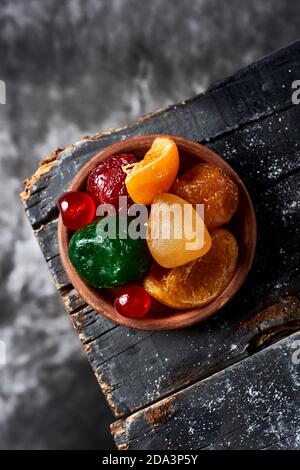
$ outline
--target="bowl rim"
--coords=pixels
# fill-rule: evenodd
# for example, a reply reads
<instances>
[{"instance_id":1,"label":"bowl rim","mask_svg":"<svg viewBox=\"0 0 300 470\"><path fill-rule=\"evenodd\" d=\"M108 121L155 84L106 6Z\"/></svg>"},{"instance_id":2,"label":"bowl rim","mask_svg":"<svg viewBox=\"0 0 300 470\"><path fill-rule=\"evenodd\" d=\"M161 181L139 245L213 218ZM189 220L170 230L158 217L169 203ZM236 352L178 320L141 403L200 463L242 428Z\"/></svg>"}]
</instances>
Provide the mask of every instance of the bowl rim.
<instances>
[{"instance_id":1,"label":"bowl rim","mask_svg":"<svg viewBox=\"0 0 300 470\"><path fill-rule=\"evenodd\" d=\"M211 149L192 140L168 134L147 134L124 139L106 147L89 159L76 174L68 187L67 191L74 191L79 189L88 174L95 165L109 156L128 152L150 146L155 138L165 135L174 139L180 150L195 154L195 157L223 168L239 187L240 199L242 191L244 202L248 206L249 218L247 226L248 244L247 252L243 254L242 262L237 267L230 282L214 301L206 306L183 310L173 309L174 315L161 315L156 318L146 316L140 319L127 318L120 315L110 303L106 301L98 290L89 286L82 280L70 261L68 254L69 231L63 224L61 216L59 214L57 233L60 257L65 271L71 283L86 303L99 313L119 325L145 331L156 331L181 329L191 326L204 320L217 313L238 291L244 282L251 268L255 254L257 237L257 228L255 212L250 196L244 184L239 176L228 163Z\"/></svg>"}]
</instances>

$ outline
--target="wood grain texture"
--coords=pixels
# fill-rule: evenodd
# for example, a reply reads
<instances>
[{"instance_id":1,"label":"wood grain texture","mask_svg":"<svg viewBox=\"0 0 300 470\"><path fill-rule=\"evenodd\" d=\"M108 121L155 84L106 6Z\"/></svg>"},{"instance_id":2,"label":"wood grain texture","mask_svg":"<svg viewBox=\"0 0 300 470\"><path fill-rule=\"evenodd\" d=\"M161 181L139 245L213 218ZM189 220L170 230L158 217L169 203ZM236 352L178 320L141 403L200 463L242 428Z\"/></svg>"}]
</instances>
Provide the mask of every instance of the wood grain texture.
<instances>
[{"instance_id":1,"label":"wood grain texture","mask_svg":"<svg viewBox=\"0 0 300 470\"><path fill-rule=\"evenodd\" d=\"M55 152L26 185L22 198L26 212L33 227L58 289L82 341L96 375L115 416L127 415L246 357L270 342L299 328L300 314L298 295L300 291L299 261L300 211L300 164L298 123L300 119L300 107L291 104L291 83L300 76L300 41L285 49L275 53L211 88L208 92L183 103L143 118L133 126L88 138L61 151ZM60 262L56 237L57 221L56 200L82 165L96 153L108 145L126 137L148 133L166 133L183 136L209 145L229 162L246 184L255 205L258 225L258 244L256 260L250 275L238 295L214 318L203 324L183 331L163 333L145 333L118 327L89 308L73 289L65 275Z\"/></svg>"},{"instance_id":2,"label":"wood grain texture","mask_svg":"<svg viewBox=\"0 0 300 470\"><path fill-rule=\"evenodd\" d=\"M249 358L183 390L112 425L112 432L119 449L176 450L223 449L300 449L299 431L300 425L300 334L296 333Z\"/></svg>"}]
</instances>

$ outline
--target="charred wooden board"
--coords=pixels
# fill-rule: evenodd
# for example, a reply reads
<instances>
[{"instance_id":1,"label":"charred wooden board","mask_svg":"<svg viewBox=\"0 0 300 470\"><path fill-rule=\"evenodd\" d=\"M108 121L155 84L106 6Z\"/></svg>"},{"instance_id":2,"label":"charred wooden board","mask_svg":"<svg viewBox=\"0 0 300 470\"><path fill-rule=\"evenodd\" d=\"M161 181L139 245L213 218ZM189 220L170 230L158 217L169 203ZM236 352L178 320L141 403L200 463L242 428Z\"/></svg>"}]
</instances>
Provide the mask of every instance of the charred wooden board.
<instances>
[{"instance_id":1,"label":"charred wooden board","mask_svg":"<svg viewBox=\"0 0 300 470\"><path fill-rule=\"evenodd\" d=\"M192 99L143 118L132 126L87 138L63 150L56 150L40 167L30 180L26 181L25 191L21 195L25 209L60 293L87 352L90 362L115 416L125 416L239 361L273 341L298 329L300 324L300 309L298 297L300 290L299 262L300 210L300 139L298 129L300 118L300 107L291 103L292 81L300 78L300 41L250 66ZM69 283L61 266L56 236L57 222L56 201L81 166L99 150L121 139L135 135L160 132L184 136L209 145L233 166L245 182L253 199L257 214L259 238L255 263L246 283L235 298L214 318L198 326L182 331L162 333L145 333L120 327L107 320L86 305Z\"/></svg>"},{"instance_id":2,"label":"charred wooden board","mask_svg":"<svg viewBox=\"0 0 300 470\"><path fill-rule=\"evenodd\" d=\"M296 333L249 358L185 389L153 405L135 413L125 420L120 420L112 425L112 431L119 449L180 450L221 449L300 449L300 334Z\"/></svg>"}]
</instances>

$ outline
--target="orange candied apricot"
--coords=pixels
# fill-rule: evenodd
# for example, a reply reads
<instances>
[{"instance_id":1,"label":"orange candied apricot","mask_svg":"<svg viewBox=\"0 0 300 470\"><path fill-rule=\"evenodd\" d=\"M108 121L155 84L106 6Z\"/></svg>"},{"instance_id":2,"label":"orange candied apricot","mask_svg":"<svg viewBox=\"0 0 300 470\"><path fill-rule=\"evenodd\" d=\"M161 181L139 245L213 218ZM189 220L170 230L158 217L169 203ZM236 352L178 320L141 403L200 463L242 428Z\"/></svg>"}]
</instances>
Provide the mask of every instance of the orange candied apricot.
<instances>
[{"instance_id":1,"label":"orange candied apricot","mask_svg":"<svg viewBox=\"0 0 300 470\"><path fill-rule=\"evenodd\" d=\"M153 298L166 305L175 309L182 309L198 307L202 307L210 303L217 298L230 282L235 271L238 257L238 246L234 236L228 231L221 228L217 228L211 232L212 242L212 246L208 253L202 257L185 265L171 269L166 269L153 262L150 272L144 280L144 287Z\"/></svg>"},{"instance_id":2,"label":"orange candied apricot","mask_svg":"<svg viewBox=\"0 0 300 470\"><path fill-rule=\"evenodd\" d=\"M127 174L125 182L128 193L131 198L135 203L147 205L151 204L155 196L161 193L166 192L170 189L176 178L179 166L179 155L177 146L174 140L168 136L161 136L155 138L151 147L141 161L124 169Z\"/></svg>"},{"instance_id":3,"label":"orange candied apricot","mask_svg":"<svg viewBox=\"0 0 300 470\"><path fill-rule=\"evenodd\" d=\"M211 238L206 228L200 215L193 207L193 206L177 196L169 193L164 193L155 197L152 204L147 229L147 242L150 253L156 262L160 265L166 268L171 268L183 265L204 255L211 248Z\"/></svg>"},{"instance_id":4,"label":"orange candied apricot","mask_svg":"<svg viewBox=\"0 0 300 470\"><path fill-rule=\"evenodd\" d=\"M177 179L172 187L171 192L184 199L195 206L197 204L204 204L204 221L206 226L209 230L220 226L230 221L238 206L239 197L237 185L233 182L221 168L208 163L202 163L193 167Z\"/></svg>"}]
</instances>

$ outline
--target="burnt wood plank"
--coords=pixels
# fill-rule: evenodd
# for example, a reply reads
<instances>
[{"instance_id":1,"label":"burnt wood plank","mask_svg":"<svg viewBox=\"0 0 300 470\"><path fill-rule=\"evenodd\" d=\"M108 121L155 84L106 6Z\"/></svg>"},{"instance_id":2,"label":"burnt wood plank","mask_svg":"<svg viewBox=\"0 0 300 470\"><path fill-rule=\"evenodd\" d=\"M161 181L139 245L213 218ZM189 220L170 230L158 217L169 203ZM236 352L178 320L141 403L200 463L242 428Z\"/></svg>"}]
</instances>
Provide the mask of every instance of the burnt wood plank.
<instances>
[{"instance_id":1,"label":"burnt wood plank","mask_svg":"<svg viewBox=\"0 0 300 470\"><path fill-rule=\"evenodd\" d=\"M300 42L293 45L264 59L211 88L207 93L144 118L131 127L86 139L61 151L55 151L27 183L22 199L27 213L55 281L82 341L98 380L116 416L125 415L239 360L281 335L290 333L299 327L300 311L297 295L300 291L299 265L300 169L298 124L300 117L300 107L292 105L290 84L300 74ZM254 200L257 214L259 239L256 261L250 276L237 297L214 318L204 324L184 331L163 333L144 333L119 327L95 312L86 305L69 283L61 266L56 237L57 218L56 201L80 167L99 150L122 138L150 132L166 132L185 136L200 141L209 140L212 147L231 163L246 183ZM256 315L264 306L275 302L274 306Z\"/></svg>"},{"instance_id":2,"label":"burnt wood plank","mask_svg":"<svg viewBox=\"0 0 300 470\"><path fill-rule=\"evenodd\" d=\"M271 303L280 296L292 291L299 292L299 276L297 272L299 264L299 200L300 180L297 173L292 175L285 161L295 164L298 140L296 132L290 135L288 145L286 141L286 132L271 132L271 128L292 119L285 115L292 114L295 121L300 110L297 106L279 115L275 115L247 126L238 131L233 141L234 133L220 140L220 148L229 148L229 155L239 155L240 172L251 188L251 181L257 189L253 194L258 219L259 235L257 255L254 267L245 285L238 296L229 304L217 318L184 332L159 333L155 335L127 330L119 327L111 333L112 324L88 308L84 309L84 303L74 290L63 293L67 311L71 313L99 381L116 414L126 414L173 391L231 363L247 355L257 334L258 325L254 328L240 328L252 312L262 308L266 302ZM278 149L285 149L281 152L277 149L280 168L285 167L287 179L282 181L282 172L277 183L275 177L268 177L274 163L271 158L265 160L264 172L256 172L252 161L263 159L269 146L273 151L274 139ZM43 250L45 244L51 239L51 247L46 255L52 259L55 253L56 225L55 221L38 229L38 237ZM269 335L282 334L274 329L277 319L272 309ZM293 309L293 320L298 321L300 311ZM254 139L259 131L266 136L262 146L262 138ZM293 300L290 304L284 303L286 310L295 304ZM287 331L293 331L294 325L288 325ZM182 348L178 352L177 345L180 341ZM289 322L290 318L286 316L282 322ZM258 184L263 176L264 184ZM217 139L214 144L215 149L218 144ZM239 146L236 153L234 145ZM230 148L223 140L230 143ZM135 368L138 361L140 368Z\"/></svg>"},{"instance_id":3,"label":"burnt wood plank","mask_svg":"<svg viewBox=\"0 0 300 470\"><path fill-rule=\"evenodd\" d=\"M179 389L228 366L232 363L238 361L277 338L290 333L300 328L300 304L297 298L291 296L282 299L277 303L259 312L257 318L253 315L250 322L245 318L243 322L235 313L236 318L217 318L207 323L183 332L161 333L143 333L130 330L121 331L117 328L112 327L95 340L91 342L87 341L84 346L100 384L105 390L105 394L116 416L127 414ZM85 341L84 333L81 338Z\"/></svg>"},{"instance_id":4,"label":"burnt wood plank","mask_svg":"<svg viewBox=\"0 0 300 470\"><path fill-rule=\"evenodd\" d=\"M112 432L119 449L184 450L213 449L300 449L299 436L300 426L300 334L299 332L218 373L183 390L112 425Z\"/></svg>"}]
</instances>

